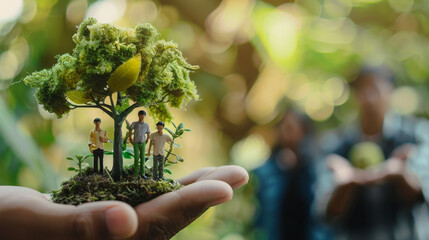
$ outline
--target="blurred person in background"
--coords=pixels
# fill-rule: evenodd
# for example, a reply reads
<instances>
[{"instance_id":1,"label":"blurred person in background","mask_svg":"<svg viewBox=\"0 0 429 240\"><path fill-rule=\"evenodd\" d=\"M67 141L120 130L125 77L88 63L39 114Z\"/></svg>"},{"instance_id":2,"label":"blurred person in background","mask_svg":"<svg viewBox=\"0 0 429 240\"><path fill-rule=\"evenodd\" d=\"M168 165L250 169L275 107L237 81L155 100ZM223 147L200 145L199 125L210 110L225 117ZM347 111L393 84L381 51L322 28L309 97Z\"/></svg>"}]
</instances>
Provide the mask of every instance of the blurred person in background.
<instances>
[{"instance_id":1,"label":"blurred person in background","mask_svg":"<svg viewBox=\"0 0 429 240\"><path fill-rule=\"evenodd\" d=\"M352 85L354 89L360 113L360 122L359 126L349 128L343 132L339 131L338 144L333 153L326 158L326 165L329 170L320 177L317 189L320 196L320 210L335 227L337 239L429 239L429 235L417 229L416 216L413 212L414 207L424 201L422 186L429 185L429 179L425 173L421 174L422 166L426 166L426 171L429 170L427 163L429 158L426 152L427 144L423 144L415 134L415 128L418 124L416 119L403 117L389 112L390 97L393 90L392 76L389 71L379 68L364 68ZM420 211L419 214L427 215L427 211Z\"/></svg>"},{"instance_id":2,"label":"blurred person in background","mask_svg":"<svg viewBox=\"0 0 429 240\"><path fill-rule=\"evenodd\" d=\"M293 110L288 109L276 127L277 141L272 151L271 155L265 164L253 171L254 180L256 183L256 196L259 204L255 217L254 227L258 229L261 235L267 240L294 239L311 239L312 223L310 211L313 199L313 192L312 188L315 178L314 171L312 162L316 154L315 147L312 143L312 125L308 117Z\"/></svg>"}]
</instances>

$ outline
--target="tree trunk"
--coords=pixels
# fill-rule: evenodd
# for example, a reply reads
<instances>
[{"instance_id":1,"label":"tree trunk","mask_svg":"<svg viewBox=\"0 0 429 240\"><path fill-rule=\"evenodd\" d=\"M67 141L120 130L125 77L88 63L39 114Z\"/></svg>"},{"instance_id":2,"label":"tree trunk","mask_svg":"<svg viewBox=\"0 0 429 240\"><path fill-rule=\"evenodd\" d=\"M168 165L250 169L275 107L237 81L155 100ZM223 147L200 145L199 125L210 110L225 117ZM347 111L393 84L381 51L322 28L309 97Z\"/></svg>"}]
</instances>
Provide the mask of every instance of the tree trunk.
<instances>
[{"instance_id":1,"label":"tree trunk","mask_svg":"<svg viewBox=\"0 0 429 240\"><path fill-rule=\"evenodd\" d=\"M125 118L123 118L119 116L118 116L114 118L114 130L113 151L113 161L112 176L115 181L120 179L123 175L124 173L123 164L122 143L122 125Z\"/></svg>"}]
</instances>

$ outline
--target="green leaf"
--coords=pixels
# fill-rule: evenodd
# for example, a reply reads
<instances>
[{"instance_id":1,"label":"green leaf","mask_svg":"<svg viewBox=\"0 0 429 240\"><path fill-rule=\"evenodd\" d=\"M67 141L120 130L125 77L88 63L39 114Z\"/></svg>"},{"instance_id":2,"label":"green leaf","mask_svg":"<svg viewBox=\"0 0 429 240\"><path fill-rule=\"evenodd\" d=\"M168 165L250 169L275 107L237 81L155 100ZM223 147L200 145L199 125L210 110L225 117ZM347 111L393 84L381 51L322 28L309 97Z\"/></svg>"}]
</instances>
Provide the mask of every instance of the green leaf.
<instances>
[{"instance_id":1,"label":"green leaf","mask_svg":"<svg viewBox=\"0 0 429 240\"><path fill-rule=\"evenodd\" d=\"M110 91L113 92L123 91L134 85L138 77L140 71L141 63L141 57L140 53L138 54L121 65L112 73L107 83Z\"/></svg>"},{"instance_id":2,"label":"green leaf","mask_svg":"<svg viewBox=\"0 0 429 240\"><path fill-rule=\"evenodd\" d=\"M186 129L188 128L184 129L182 130L184 131L191 131L191 129Z\"/></svg>"},{"instance_id":3,"label":"green leaf","mask_svg":"<svg viewBox=\"0 0 429 240\"><path fill-rule=\"evenodd\" d=\"M176 135L168 128L163 128L167 131L173 136Z\"/></svg>"},{"instance_id":4,"label":"green leaf","mask_svg":"<svg viewBox=\"0 0 429 240\"><path fill-rule=\"evenodd\" d=\"M79 155L75 155L75 158L80 161L81 160L83 156Z\"/></svg>"},{"instance_id":5,"label":"green leaf","mask_svg":"<svg viewBox=\"0 0 429 240\"><path fill-rule=\"evenodd\" d=\"M65 158L68 160L75 161L73 158L69 157Z\"/></svg>"},{"instance_id":6,"label":"green leaf","mask_svg":"<svg viewBox=\"0 0 429 240\"><path fill-rule=\"evenodd\" d=\"M78 170L76 168L72 167L68 167L67 170L69 171L73 171Z\"/></svg>"},{"instance_id":7,"label":"green leaf","mask_svg":"<svg viewBox=\"0 0 429 240\"><path fill-rule=\"evenodd\" d=\"M170 154L174 156L178 156L177 155L171 152Z\"/></svg>"},{"instance_id":8,"label":"green leaf","mask_svg":"<svg viewBox=\"0 0 429 240\"><path fill-rule=\"evenodd\" d=\"M175 160L174 161L169 158L167 159L167 163L173 164L177 164L178 162L179 161Z\"/></svg>"},{"instance_id":9,"label":"green leaf","mask_svg":"<svg viewBox=\"0 0 429 240\"><path fill-rule=\"evenodd\" d=\"M177 131L181 131L179 130L183 129L184 125L184 123L180 123L177 129Z\"/></svg>"},{"instance_id":10,"label":"green leaf","mask_svg":"<svg viewBox=\"0 0 429 240\"><path fill-rule=\"evenodd\" d=\"M127 150L124 150L123 153L123 157L127 159L132 159L134 156L134 154Z\"/></svg>"},{"instance_id":11,"label":"green leaf","mask_svg":"<svg viewBox=\"0 0 429 240\"><path fill-rule=\"evenodd\" d=\"M173 142L173 146L176 148L180 148L181 146L181 145L174 143Z\"/></svg>"},{"instance_id":12,"label":"green leaf","mask_svg":"<svg viewBox=\"0 0 429 240\"><path fill-rule=\"evenodd\" d=\"M170 170L166 168L164 170L165 173L172 174L171 170Z\"/></svg>"},{"instance_id":13,"label":"green leaf","mask_svg":"<svg viewBox=\"0 0 429 240\"><path fill-rule=\"evenodd\" d=\"M181 157L176 155L177 160L180 162L184 162L184 159Z\"/></svg>"},{"instance_id":14,"label":"green leaf","mask_svg":"<svg viewBox=\"0 0 429 240\"><path fill-rule=\"evenodd\" d=\"M177 130L177 127L175 123L173 122L171 122L175 129L176 128Z\"/></svg>"},{"instance_id":15,"label":"green leaf","mask_svg":"<svg viewBox=\"0 0 429 240\"><path fill-rule=\"evenodd\" d=\"M90 96L86 93L80 90L73 90L66 92L66 96L73 102L77 104L84 104L92 100Z\"/></svg>"}]
</instances>

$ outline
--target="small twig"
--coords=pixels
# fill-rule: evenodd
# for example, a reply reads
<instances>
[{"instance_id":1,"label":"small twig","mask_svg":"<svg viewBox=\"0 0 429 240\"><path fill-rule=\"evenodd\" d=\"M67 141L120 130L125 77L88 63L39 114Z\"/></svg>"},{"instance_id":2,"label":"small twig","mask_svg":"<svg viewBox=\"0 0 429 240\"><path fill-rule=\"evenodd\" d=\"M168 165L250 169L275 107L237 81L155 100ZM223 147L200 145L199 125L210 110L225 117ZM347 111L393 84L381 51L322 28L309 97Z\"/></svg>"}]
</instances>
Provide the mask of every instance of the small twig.
<instances>
[{"instance_id":1,"label":"small twig","mask_svg":"<svg viewBox=\"0 0 429 240\"><path fill-rule=\"evenodd\" d=\"M107 168L105 168L106 172L112 183L114 183L114 181Z\"/></svg>"},{"instance_id":2,"label":"small twig","mask_svg":"<svg viewBox=\"0 0 429 240\"><path fill-rule=\"evenodd\" d=\"M113 113L114 112L116 116L115 106L113 100L112 94L110 94L109 97L111 105L111 109Z\"/></svg>"}]
</instances>

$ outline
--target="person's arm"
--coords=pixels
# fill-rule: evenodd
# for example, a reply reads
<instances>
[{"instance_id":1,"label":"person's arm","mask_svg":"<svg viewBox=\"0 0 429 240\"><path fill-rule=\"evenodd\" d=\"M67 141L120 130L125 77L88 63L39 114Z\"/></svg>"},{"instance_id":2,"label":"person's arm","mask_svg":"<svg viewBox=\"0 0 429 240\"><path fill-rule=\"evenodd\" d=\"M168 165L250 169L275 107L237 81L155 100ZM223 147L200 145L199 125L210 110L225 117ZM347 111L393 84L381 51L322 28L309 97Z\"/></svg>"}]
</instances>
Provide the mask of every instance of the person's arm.
<instances>
[{"instance_id":1,"label":"person's arm","mask_svg":"<svg viewBox=\"0 0 429 240\"><path fill-rule=\"evenodd\" d=\"M110 140L109 139L107 135L107 131L105 131L105 136L104 134L103 142L106 143Z\"/></svg>"},{"instance_id":2,"label":"person's arm","mask_svg":"<svg viewBox=\"0 0 429 240\"><path fill-rule=\"evenodd\" d=\"M429 201L429 173L428 168L429 170L429 142L427 137L423 136L419 145L410 155L409 159L407 161L407 168L409 172L414 175L417 182L419 186L421 193L421 199L428 203ZM426 133L421 133L424 134Z\"/></svg>"},{"instance_id":3,"label":"person's arm","mask_svg":"<svg viewBox=\"0 0 429 240\"><path fill-rule=\"evenodd\" d=\"M146 133L146 140L145 144L147 144L148 143L151 131L150 130L149 125L148 125Z\"/></svg>"},{"instance_id":4,"label":"person's arm","mask_svg":"<svg viewBox=\"0 0 429 240\"><path fill-rule=\"evenodd\" d=\"M153 143L153 142L151 139L150 141L147 154L149 155L147 156L150 156L151 148L151 147Z\"/></svg>"},{"instance_id":5,"label":"person's arm","mask_svg":"<svg viewBox=\"0 0 429 240\"><path fill-rule=\"evenodd\" d=\"M91 239L95 240L102 239L169 239L195 220L209 208L230 200L233 194L233 190L247 183L249 174L242 168L237 166L223 166L221 167L212 167L201 169L177 181L185 186L178 190L164 194L150 201L140 204L133 208L124 202L116 201L102 201L87 203L76 206L51 203L43 194L28 188L12 186L0 186L0 226L1 238L10 240L27 239Z\"/></svg>"},{"instance_id":6,"label":"person's arm","mask_svg":"<svg viewBox=\"0 0 429 240\"><path fill-rule=\"evenodd\" d=\"M93 132L91 130L90 133L88 144L90 152L93 153L93 149L92 151L91 146L93 143L93 139L92 141L93 135L92 137Z\"/></svg>"},{"instance_id":7,"label":"person's arm","mask_svg":"<svg viewBox=\"0 0 429 240\"><path fill-rule=\"evenodd\" d=\"M404 202L412 204L423 199L422 195L421 184L419 180L417 175L409 167L408 159L409 159L411 154L417 147L413 144L405 144L395 149L390 158L383 162L372 174L368 179L367 184L375 184L383 182L389 182L393 183L396 188L397 193Z\"/></svg>"},{"instance_id":8,"label":"person's arm","mask_svg":"<svg viewBox=\"0 0 429 240\"><path fill-rule=\"evenodd\" d=\"M145 144L147 144L149 140L150 134L148 133L146 133L146 139Z\"/></svg>"},{"instance_id":9,"label":"person's arm","mask_svg":"<svg viewBox=\"0 0 429 240\"><path fill-rule=\"evenodd\" d=\"M386 178L392 181L395 185L399 196L406 202L412 204L419 201L423 201L423 194L420 181L415 173L407 166L406 162L402 161L403 160L393 158L388 160L389 161L388 166L386 170L388 172Z\"/></svg>"},{"instance_id":10,"label":"person's arm","mask_svg":"<svg viewBox=\"0 0 429 240\"><path fill-rule=\"evenodd\" d=\"M133 146L133 141L132 137L133 125L135 124L132 123L129 130L129 141Z\"/></svg>"},{"instance_id":11,"label":"person's arm","mask_svg":"<svg viewBox=\"0 0 429 240\"><path fill-rule=\"evenodd\" d=\"M417 151L417 146L413 144L404 144L397 148L383 166L382 173L385 179L390 181L394 183L397 188L399 195L405 202L412 203L423 200L423 194L421 186L421 182L416 174L409 166L409 161L419 161L418 156L416 155L412 157L413 153Z\"/></svg>"},{"instance_id":12,"label":"person's arm","mask_svg":"<svg viewBox=\"0 0 429 240\"><path fill-rule=\"evenodd\" d=\"M350 203L353 198L357 188L365 183L365 172L362 170L355 169L347 160L336 154L331 154L333 155L328 156L326 161L329 169L331 170L333 174L334 188L330 196L326 205L326 214L328 218L340 218L346 213Z\"/></svg>"}]
</instances>

